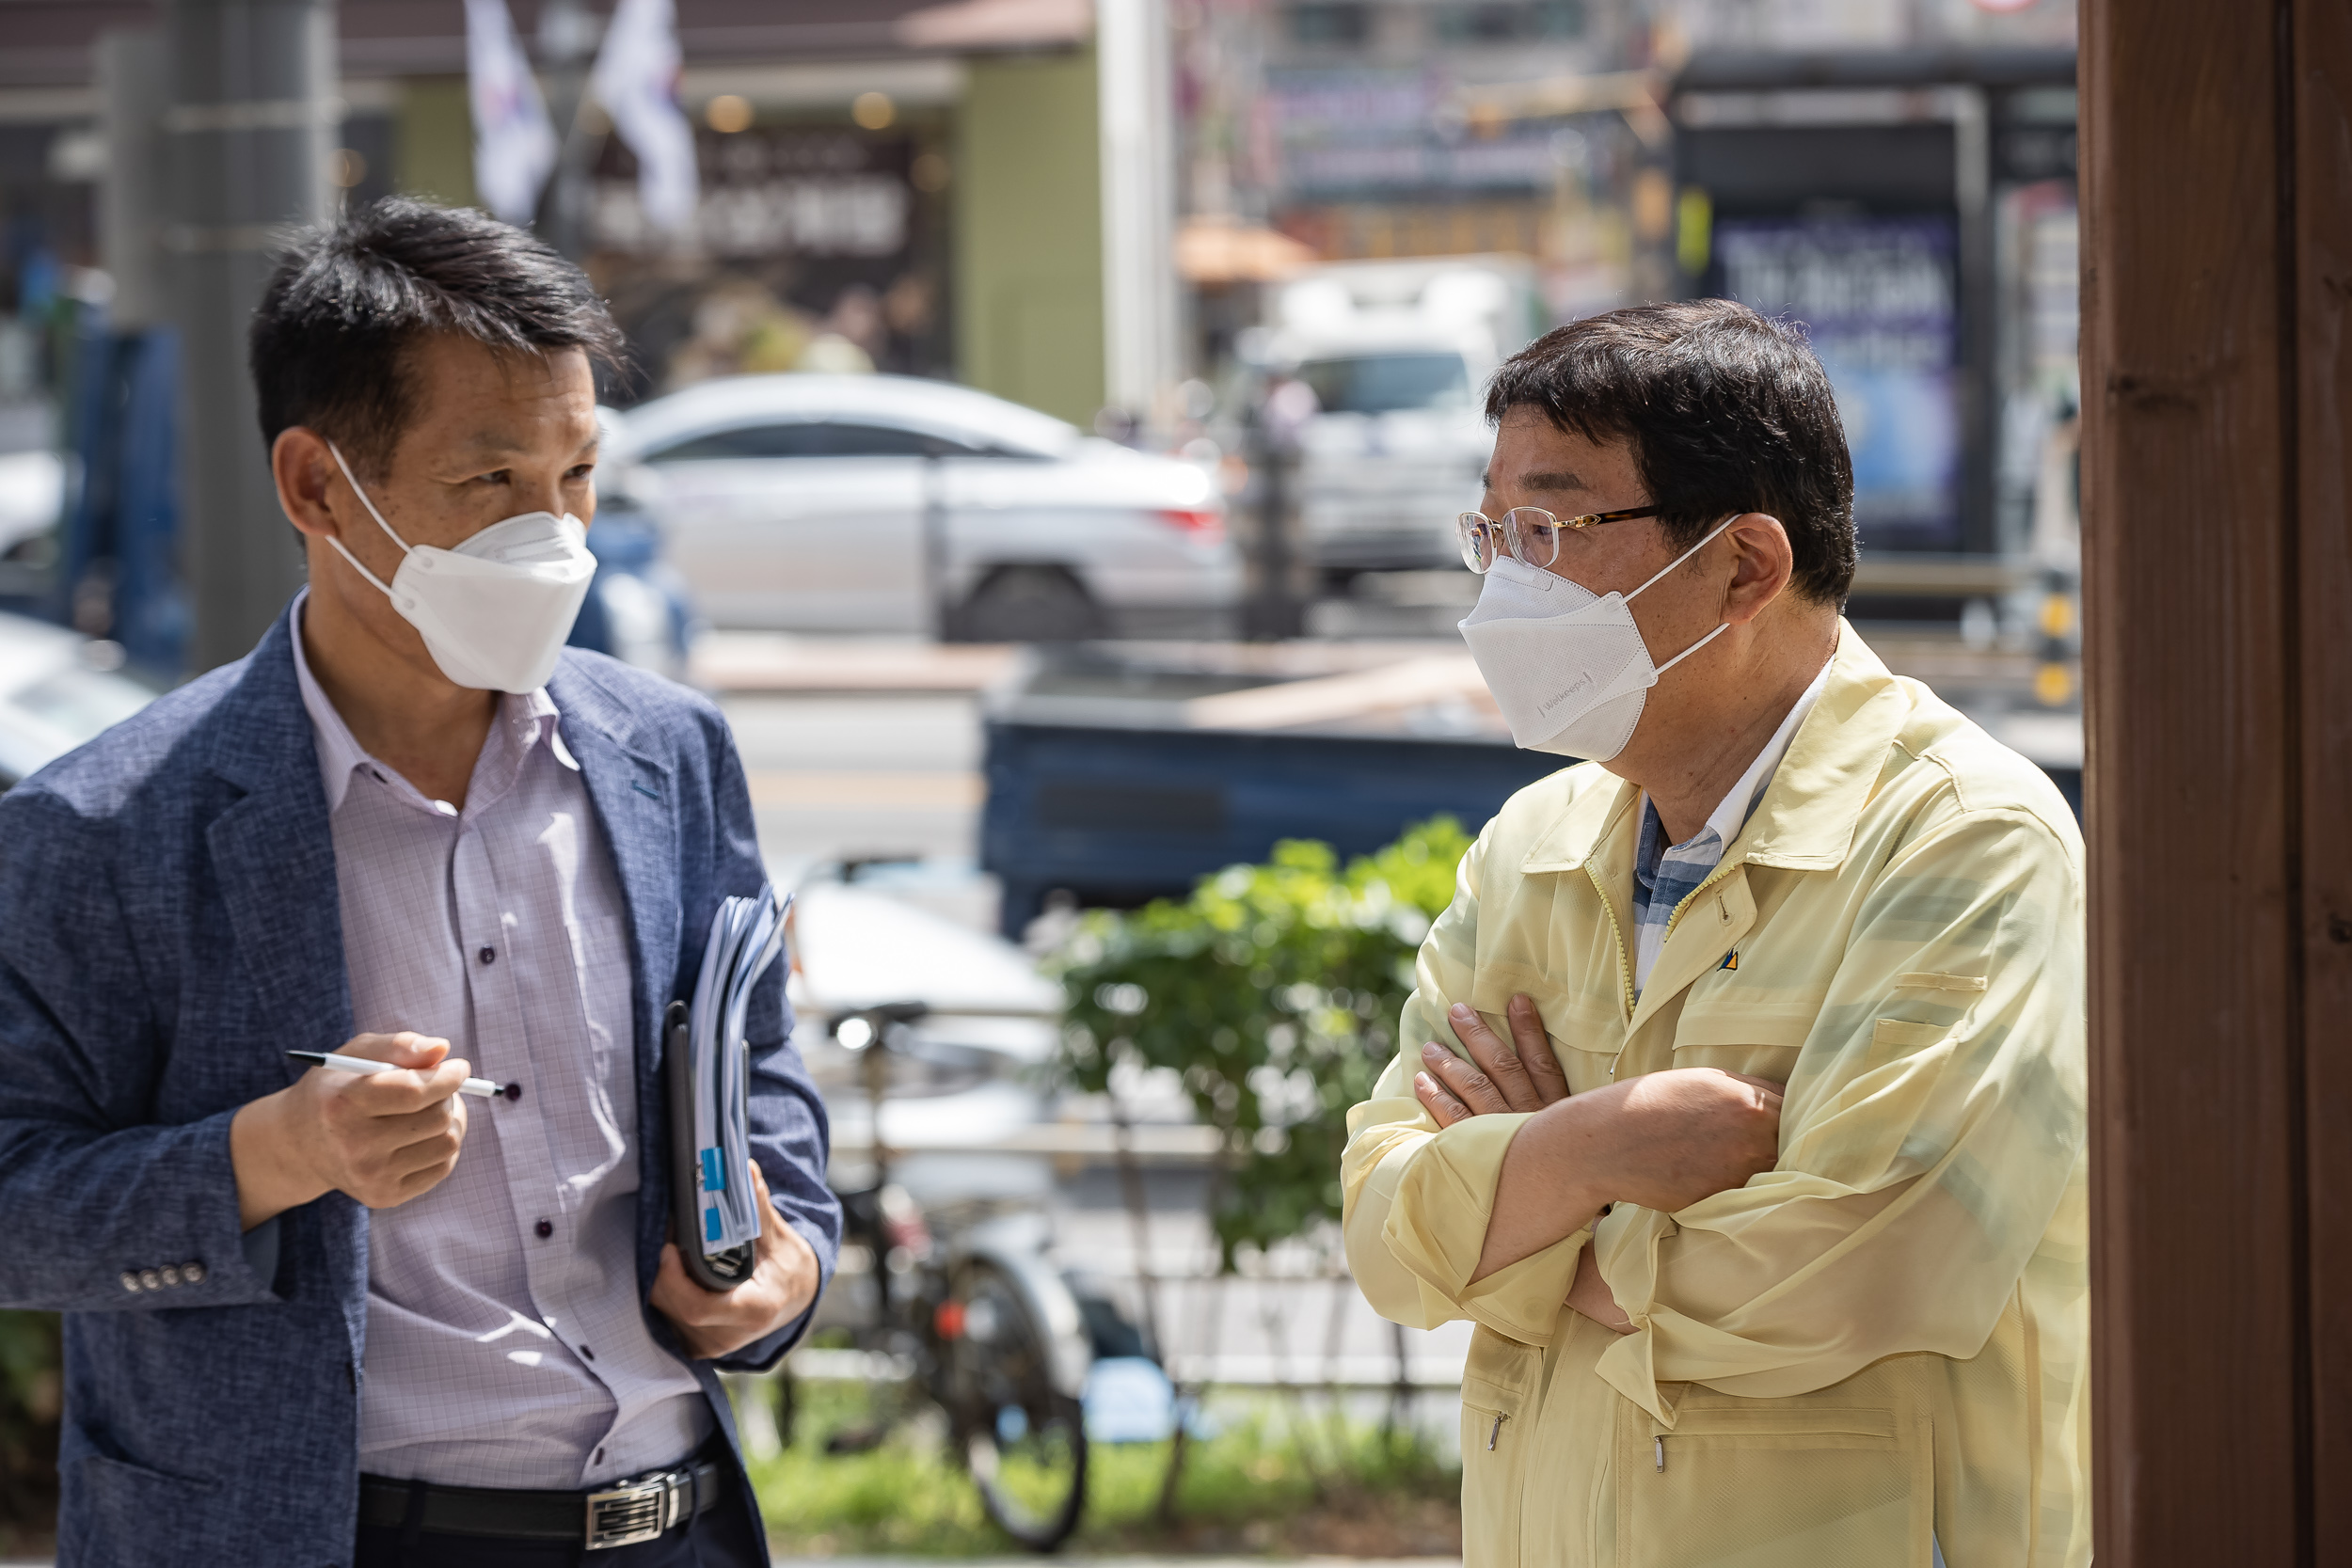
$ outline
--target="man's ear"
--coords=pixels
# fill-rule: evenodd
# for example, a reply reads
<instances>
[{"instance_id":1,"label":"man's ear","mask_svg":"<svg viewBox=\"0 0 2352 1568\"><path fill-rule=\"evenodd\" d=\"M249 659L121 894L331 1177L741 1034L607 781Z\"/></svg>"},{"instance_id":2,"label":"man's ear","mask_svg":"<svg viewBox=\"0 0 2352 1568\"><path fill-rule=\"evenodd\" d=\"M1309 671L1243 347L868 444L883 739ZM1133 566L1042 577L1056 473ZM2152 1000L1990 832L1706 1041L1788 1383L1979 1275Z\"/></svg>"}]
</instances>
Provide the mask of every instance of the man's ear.
<instances>
[{"instance_id":1,"label":"man's ear","mask_svg":"<svg viewBox=\"0 0 2352 1568\"><path fill-rule=\"evenodd\" d=\"M281 510L298 532L310 537L333 537L339 535L338 496L340 475L326 439L311 429L297 424L280 432L271 446L270 462Z\"/></svg>"},{"instance_id":2,"label":"man's ear","mask_svg":"<svg viewBox=\"0 0 2352 1568\"><path fill-rule=\"evenodd\" d=\"M1724 534L1734 545L1734 574L1726 587L1720 619L1728 624L1748 623L1786 592L1793 573L1793 550L1780 519L1762 513L1746 513L1734 519Z\"/></svg>"}]
</instances>

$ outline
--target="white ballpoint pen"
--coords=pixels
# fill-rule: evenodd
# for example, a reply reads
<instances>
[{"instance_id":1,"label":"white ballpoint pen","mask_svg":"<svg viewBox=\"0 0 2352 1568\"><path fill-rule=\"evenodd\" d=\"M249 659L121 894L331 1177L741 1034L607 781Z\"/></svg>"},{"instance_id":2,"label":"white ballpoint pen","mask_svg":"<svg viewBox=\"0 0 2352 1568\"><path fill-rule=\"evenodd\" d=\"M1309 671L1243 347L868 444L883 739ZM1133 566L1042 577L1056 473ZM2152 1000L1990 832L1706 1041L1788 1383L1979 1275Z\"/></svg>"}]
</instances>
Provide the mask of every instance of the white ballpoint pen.
<instances>
[{"instance_id":1,"label":"white ballpoint pen","mask_svg":"<svg viewBox=\"0 0 2352 1568\"><path fill-rule=\"evenodd\" d=\"M335 1053L289 1050L285 1053L288 1057L342 1071L363 1074L370 1074L394 1069L398 1064ZM462 1085L460 1092L480 1098L493 1098L503 1092L499 1085L488 1080L469 1077Z\"/></svg>"}]
</instances>

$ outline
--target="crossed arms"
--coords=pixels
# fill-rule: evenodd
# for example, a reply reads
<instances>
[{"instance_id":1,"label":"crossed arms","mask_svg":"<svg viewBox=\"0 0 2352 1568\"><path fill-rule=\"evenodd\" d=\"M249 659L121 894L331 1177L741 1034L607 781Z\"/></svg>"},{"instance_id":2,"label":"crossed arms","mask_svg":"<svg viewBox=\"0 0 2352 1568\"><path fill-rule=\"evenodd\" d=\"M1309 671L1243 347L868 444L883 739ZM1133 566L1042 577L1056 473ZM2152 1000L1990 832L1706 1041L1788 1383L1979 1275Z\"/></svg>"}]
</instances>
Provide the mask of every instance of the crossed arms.
<instances>
[{"instance_id":1,"label":"crossed arms","mask_svg":"<svg viewBox=\"0 0 2352 1568\"><path fill-rule=\"evenodd\" d=\"M1414 1096L1442 1129L1482 1114L1532 1113L1504 1155L1473 1284L1595 1224L1601 1210L1621 1200L1668 1213L1744 1183L1777 1161L1781 1085L1707 1068L1662 1070L1573 1096L1529 996L1515 994L1505 1014L1512 1039L1505 1042L1467 1004L1453 1005L1445 1019L1470 1061L1433 1040L1422 1047L1423 1069L1413 1080ZM1565 1304L1622 1334L1633 1331L1585 1247Z\"/></svg>"}]
</instances>

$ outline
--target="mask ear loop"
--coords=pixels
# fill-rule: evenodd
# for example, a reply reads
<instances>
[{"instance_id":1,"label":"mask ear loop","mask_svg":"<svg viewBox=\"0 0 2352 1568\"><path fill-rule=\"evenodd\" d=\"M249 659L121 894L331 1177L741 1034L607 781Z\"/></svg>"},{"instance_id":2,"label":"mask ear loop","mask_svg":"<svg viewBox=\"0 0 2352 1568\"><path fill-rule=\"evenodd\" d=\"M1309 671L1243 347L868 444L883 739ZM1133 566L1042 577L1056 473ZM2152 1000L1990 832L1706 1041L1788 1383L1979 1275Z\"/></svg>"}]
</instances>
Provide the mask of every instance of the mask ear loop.
<instances>
[{"instance_id":1,"label":"mask ear loop","mask_svg":"<svg viewBox=\"0 0 2352 1568\"><path fill-rule=\"evenodd\" d=\"M1626 604L1679 566L1737 521L1739 515L1728 517L1702 539L1638 588L1625 597ZM1675 657L1654 667L1654 674L1661 675L1700 650L1728 628L1728 623L1722 624Z\"/></svg>"},{"instance_id":2,"label":"mask ear loop","mask_svg":"<svg viewBox=\"0 0 2352 1568\"><path fill-rule=\"evenodd\" d=\"M412 547L407 546L384 519L352 472L347 463L331 439L327 444L343 476L371 515L405 556L412 552ZM359 562L337 536L329 535L328 542L358 573L389 598L395 597L392 589Z\"/></svg>"},{"instance_id":3,"label":"mask ear loop","mask_svg":"<svg viewBox=\"0 0 2352 1568\"><path fill-rule=\"evenodd\" d=\"M1728 628L1728 623L1721 623L1718 626L1681 653L1655 667L1655 673L1661 675L1704 647Z\"/></svg>"},{"instance_id":4,"label":"mask ear loop","mask_svg":"<svg viewBox=\"0 0 2352 1568\"><path fill-rule=\"evenodd\" d=\"M1735 515L1726 518L1712 531L1645 582L1624 597L1628 603L1676 569L1726 530L1740 515Z\"/></svg>"}]
</instances>

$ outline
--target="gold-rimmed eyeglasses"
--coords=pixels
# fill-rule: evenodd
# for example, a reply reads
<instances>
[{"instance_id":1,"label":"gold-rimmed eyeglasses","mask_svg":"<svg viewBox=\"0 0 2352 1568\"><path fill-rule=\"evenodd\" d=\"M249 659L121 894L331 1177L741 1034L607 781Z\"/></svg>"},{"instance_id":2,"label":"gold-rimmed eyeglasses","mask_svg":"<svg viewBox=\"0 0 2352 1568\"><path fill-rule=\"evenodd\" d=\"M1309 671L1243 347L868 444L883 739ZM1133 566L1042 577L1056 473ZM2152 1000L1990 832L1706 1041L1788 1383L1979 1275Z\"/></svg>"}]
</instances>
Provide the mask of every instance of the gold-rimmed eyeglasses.
<instances>
[{"instance_id":1,"label":"gold-rimmed eyeglasses","mask_svg":"<svg viewBox=\"0 0 2352 1568\"><path fill-rule=\"evenodd\" d=\"M1497 520L1471 510L1457 514L1457 528L1464 562L1473 573L1486 574L1502 549L1523 564L1541 569L1550 566L1558 558L1562 534L1567 531L1582 531L1606 523L1656 516L1659 511L1654 505L1563 517L1537 507L1513 508Z\"/></svg>"}]
</instances>

